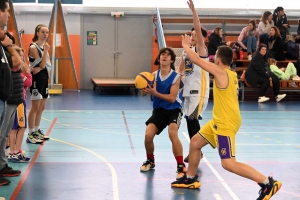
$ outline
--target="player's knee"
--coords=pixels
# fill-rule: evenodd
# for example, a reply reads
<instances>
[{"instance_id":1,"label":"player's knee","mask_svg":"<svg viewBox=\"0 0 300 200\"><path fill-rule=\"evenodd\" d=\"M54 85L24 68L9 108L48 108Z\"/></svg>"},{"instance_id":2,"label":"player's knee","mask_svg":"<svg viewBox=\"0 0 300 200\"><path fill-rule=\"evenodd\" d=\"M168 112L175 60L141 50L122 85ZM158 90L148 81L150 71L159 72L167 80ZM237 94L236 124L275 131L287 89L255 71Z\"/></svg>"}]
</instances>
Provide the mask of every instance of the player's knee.
<instances>
[{"instance_id":1,"label":"player's knee","mask_svg":"<svg viewBox=\"0 0 300 200\"><path fill-rule=\"evenodd\" d=\"M202 147L200 140L199 142L200 137L198 135L194 135L191 140L190 143L190 149L196 150L200 150L203 146Z\"/></svg>"},{"instance_id":2,"label":"player's knee","mask_svg":"<svg viewBox=\"0 0 300 200\"><path fill-rule=\"evenodd\" d=\"M232 172L233 172L235 167L234 163L235 165L234 161L233 161L230 159L222 159L222 163L221 161L222 165L222 167L226 170Z\"/></svg>"},{"instance_id":3,"label":"player's knee","mask_svg":"<svg viewBox=\"0 0 300 200\"><path fill-rule=\"evenodd\" d=\"M178 131L173 130L169 130L169 137L171 141L177 140L178 138Z\"/></svg>"},{"instance_id":4,"label":"player's knee","mask_svg":"<svg viewBox=\"0 0 300 200\"><path fill-rule=\"evenodd\" d=\"M145 143L152 142L155 135L154 133L149 130L147 130L145 136Z\"/></svg>"}]
</instances>

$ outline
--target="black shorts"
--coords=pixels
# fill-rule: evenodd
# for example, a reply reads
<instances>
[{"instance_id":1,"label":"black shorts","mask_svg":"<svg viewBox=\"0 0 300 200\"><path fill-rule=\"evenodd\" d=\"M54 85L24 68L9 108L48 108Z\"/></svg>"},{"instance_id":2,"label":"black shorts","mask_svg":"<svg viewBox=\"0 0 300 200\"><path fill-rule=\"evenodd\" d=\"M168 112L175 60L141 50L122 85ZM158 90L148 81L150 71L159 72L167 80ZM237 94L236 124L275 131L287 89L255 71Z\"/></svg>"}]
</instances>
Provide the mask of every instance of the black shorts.
<instances>
[{"instance_id":1,"label":"black shorts","mask_svg":"<svg viewBox=\"0 0 300 200\"><path fill-rule=\"evenodd\" d=\"M165 127L172 123L176 123L178 125L178 129L179 127L181 122L182 114L183 116L182 109L180 108L172 110L168 110L160 108L161 109L154 109L152 113L152 116L146 121L146 125L149 125L147 124L152 123L157 127L158 131L156 134L158 135L159 134L163 131Z\"/></svg>"},{"instance_id":2,"label":"black shorts","mask_svg":"<svg viewBox=\"0 0 300 200\"><path fill-rule=\"evenodd\" d=\"M32 78L32 86L30 87L31 99L32 100L39 100L48 98L48 79L44 78L41 78L35 75L33 75Z\"/></svg>"}]
</instances>

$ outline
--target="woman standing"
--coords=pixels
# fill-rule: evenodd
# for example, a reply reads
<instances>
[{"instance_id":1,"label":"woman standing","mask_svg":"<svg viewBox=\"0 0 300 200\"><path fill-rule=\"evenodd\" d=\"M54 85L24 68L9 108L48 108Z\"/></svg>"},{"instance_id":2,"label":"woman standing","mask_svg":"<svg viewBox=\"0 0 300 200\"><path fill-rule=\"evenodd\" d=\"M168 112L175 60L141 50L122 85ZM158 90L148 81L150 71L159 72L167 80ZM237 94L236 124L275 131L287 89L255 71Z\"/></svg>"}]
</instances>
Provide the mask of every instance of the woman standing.
<instances>
[{"instance_id":1,"label":"woman standing","mask_svg":"<svg viewBox=\"0 0 300 200\"><path fill-rule=\"evenodd\" d=\"M28 116L29 133L26 141L29 143L40 143L41 140L46 140L50 138L42 133L44 132L40 128L40 123L43 111L45 107L48 96L48 82L50 71L51 65L49 56L48 51L50 47L46 41L48 37L49 33L48 27L40 23L35 29L35 33L32 40L33 42L30 46L28 54L29 58L30 67L32 72L32 86L30 87L31 99L31 107Z\"/></svg>"}]
</instances>

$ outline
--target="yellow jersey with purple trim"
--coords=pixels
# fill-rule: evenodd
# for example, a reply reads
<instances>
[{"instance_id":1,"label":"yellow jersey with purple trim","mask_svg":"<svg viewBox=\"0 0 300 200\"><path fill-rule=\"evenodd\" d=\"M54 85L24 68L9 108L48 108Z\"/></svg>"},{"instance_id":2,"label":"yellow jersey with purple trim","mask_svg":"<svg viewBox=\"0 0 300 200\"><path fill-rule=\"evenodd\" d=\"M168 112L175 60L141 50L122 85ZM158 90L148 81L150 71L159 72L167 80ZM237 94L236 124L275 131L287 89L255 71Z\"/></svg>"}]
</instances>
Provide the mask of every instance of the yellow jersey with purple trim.
<instances>
[{"instance_id":1,"label":"yellow jersey with purple trim","mask_svg":"<svg viewBox=\"0 0 300 200\"><path fill-rule=\"evenodd\" d=\"M191 62L191 61L186 55L185 50L183 53L183 57L185 72L184 86L183 93L183 97L195 96L206 97L204 98L209 98L209 93L210 91L209 84L210 86L209 73L203 69L199 66ZM192 48L196 53L196 47L192 47ZM204 58L208 60L208 57L199 57Z\"/></svg>"},{"instance_id":2,"label":"yellow jersey with purple trim","mask_svg":"<svg viewBox=\"0 0 300 200\"><path fill-rule=\"evenodd\" d=\"M237 74L229 69L225 69L227 73L228 81L228 86L225 88L221 88L217 87L215 79L214 81L213 92L213 99L214 103L213 112L214 128L217 129L218 133L226 135L236 134L239 129L241 125L241 117L238 98L239 92L239 88Z\"/></svg>"}]
</instances>

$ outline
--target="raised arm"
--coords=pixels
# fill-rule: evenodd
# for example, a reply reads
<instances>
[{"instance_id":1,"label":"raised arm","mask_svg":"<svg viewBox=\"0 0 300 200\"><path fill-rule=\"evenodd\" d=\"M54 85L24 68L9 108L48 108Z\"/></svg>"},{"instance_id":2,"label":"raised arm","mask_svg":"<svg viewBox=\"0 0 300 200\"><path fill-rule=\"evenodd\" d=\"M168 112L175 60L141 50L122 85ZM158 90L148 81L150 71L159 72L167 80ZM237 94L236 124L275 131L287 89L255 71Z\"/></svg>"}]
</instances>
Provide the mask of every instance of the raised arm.
<instances>
[{"instance_id":1,"label":"raised arm","mask_svg":"<svg viewBox=\"0 0 300 200\"><path fill-rule=\"evenodd\" d=\"M199 18L194 6L193 0L190 0L186 3L188 3L189 7L191 10L193 14L193 20L194 28L196 35L197 39L197 43L196 45L197 51L200 56L207 56L207 52L206 52L204 40L201 30L201 26Z\"/></svg>"},{"instance_id":2,"label":"raised arm","mask_svg":"<svg viewBox=\"0 0 300 200\"><path fill-rule=\"evenodd\" d=\"M210 62L205 59L199 57L197 53L196 53L191 49L189 47L189 36L185 35L186 36L182 36L182 45L184 49L186 52L188 58L194 63L199 66L203 69L211 74L215 77L218 87L223 88L227 87L228 83L227 72L223 69L215 64Z\"/></svg>"}]
</instances>

